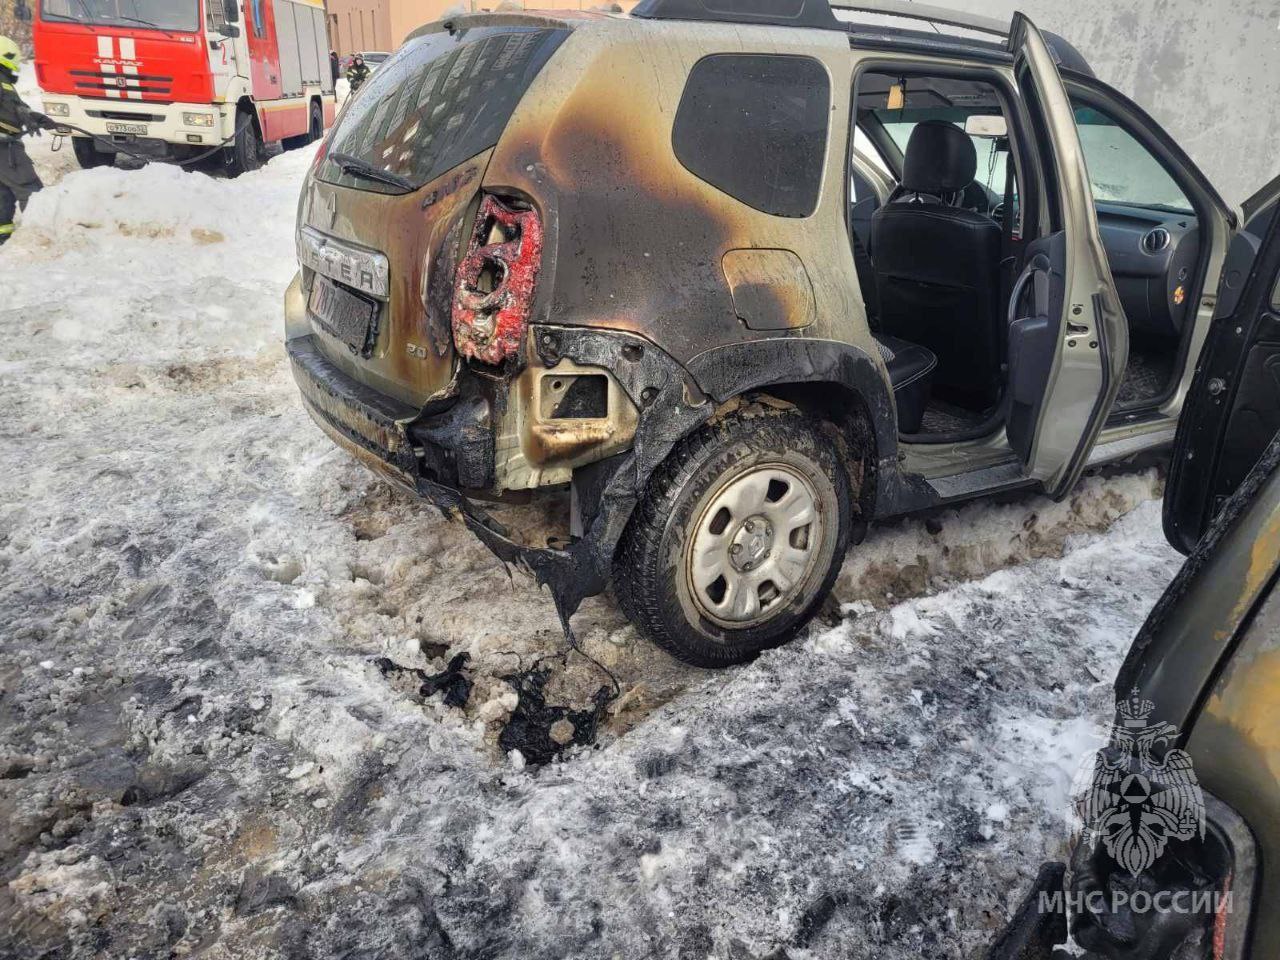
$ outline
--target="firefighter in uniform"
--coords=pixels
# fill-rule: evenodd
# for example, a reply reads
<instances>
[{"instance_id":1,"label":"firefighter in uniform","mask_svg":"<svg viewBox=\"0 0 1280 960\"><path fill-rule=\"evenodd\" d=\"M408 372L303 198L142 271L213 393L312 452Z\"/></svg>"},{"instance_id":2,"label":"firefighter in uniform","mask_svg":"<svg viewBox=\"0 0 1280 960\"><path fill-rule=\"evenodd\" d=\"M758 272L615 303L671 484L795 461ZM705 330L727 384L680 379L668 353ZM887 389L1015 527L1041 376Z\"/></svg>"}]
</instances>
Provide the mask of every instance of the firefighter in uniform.
<instances>
[{"instance_id":1,"label":"firefighter in uniform","mask_svg":"<svg viewBox=\"0 0 1280 960\"><path fill-rule=\"evenodd\" d=\"M348 68L346 76L350 86L350 91L354 94L362 85L368 77L370 73L370 69L364 61L361 55L356 53L351 64Z\"/></svg>"},{"instance_id":2,"label":"firefighter in uniform","mask_svg":"<svg viewBox=\"0 0 1280 960\"><path fill-rule=\"evenodd\" d=\"M43 186L21 142L22 135L55 128L56 124L46 116L30 109L19 97L15 89L20 59L19 48L13 40L0 35L0 246L8 240L14 229L13 222L15 210L26 205L28 198Z\"/></svg>"}]
</instances>

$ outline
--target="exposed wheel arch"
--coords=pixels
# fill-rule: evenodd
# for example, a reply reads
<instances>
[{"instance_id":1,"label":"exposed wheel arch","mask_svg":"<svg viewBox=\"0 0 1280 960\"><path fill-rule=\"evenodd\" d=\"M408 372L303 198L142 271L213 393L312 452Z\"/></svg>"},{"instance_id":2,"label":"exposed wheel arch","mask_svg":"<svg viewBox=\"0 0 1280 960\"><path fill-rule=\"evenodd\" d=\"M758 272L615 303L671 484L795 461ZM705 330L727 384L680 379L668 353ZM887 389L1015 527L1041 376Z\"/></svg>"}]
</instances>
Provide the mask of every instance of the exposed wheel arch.
<instances>
[{"instance_id":1,"label":"exposed wheel arch","mask_svg":"<svg viewBox=\"0 0 1280 960\"><path fill-rule=\"evenodd\" d=\"M766 394L793 404L835 425L846 446L846 465L860 477L859 507L864 522L880 515L899 512L902 505L903 484L897 467L898 447L896 413L892 393L878 365L866 351L846 342L795 337L781 337L733 343L704 351L690 360L686 366L703 391L722 404L751 394Z\"/></svg>"},{"instance_id":2,"label":"exposed wheel arch","mask_svg":"<svg viewBox=\"0 0 1280 960\"><path fill-rule=\"evenodd\" d=\"M486 514L458 494L423 477L416 482L421 493L446 510L461 510L470 527L503 561L521 564L549 588L565 625L584 598L600 593L607 585L618 547L634 509L654 473L681 441L712 418L721 404L752 391L773 396L782 402L828 410L827 419L855 430L865 426L868 438L874 438L874 483L864 483L864 520L934 505L939 498L922 478L899 471L895 409L882 369L867 353L847 343L793 337L741 342L707 350L683 364L644 337L629 331L539 324L530 329L534 348L544 366L553 367L563 358L610 370L642 413L632 449L574 471L573 483L581 532L567 547L535 549L515 544ZM844 400L861 413L858 417L836 416Z\"/></svg>"},{"instance_id":3,"label":"exposed wheel arch","mask_svg":"<svg viewBox=\"0 0 1280 960\"><path fill-rule=\"evenodd\" d=\"M250 96L245 95L239 98L237 102L237 122L238 124L240 114L246 113L251 116L254 129L260 141L264 143L266 142L258 109Z\"/></svg>"},{"instance_id":4,"label":"exposed wheel arch","mask_svg":"<svg viewBox=\"0 0 1280 960\"><path fill-rule=\"evenodd\" d=\"M869 407L861 393L842 383L827 381L776 382L746 393L722 406L727 407L737 402L774 400L794 407L816 420L829 424L842 461L857 499L858 510L853 535L853 542L860 542L865 534L866 524L875 515L878 466L876 434Z\"/></svg>"}]
</instances>

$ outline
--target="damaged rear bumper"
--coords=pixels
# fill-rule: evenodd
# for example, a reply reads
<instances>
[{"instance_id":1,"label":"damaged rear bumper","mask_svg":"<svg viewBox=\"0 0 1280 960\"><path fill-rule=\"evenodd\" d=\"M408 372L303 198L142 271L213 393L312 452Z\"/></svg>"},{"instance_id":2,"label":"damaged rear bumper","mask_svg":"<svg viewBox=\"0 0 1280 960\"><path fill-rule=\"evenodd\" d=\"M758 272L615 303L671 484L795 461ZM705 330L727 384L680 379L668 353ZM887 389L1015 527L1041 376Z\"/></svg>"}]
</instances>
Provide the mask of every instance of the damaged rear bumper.
<instances>
[{"instance_id":1,"label":"damaged rear bumper","mask_svg":"<svg viewBox=\"0 0 1280 960\"><path fill-rule=\"evenodd\" d=\"M586 575L588 589L595 584L589 570L579 570L579 562L566 550L529 548L510 539L507 530L454 486L441 481L438 472L424 462L425 446L414 443L409 433L420 412L356 381L329 362L310 335L290 339L286 345L294 376L307 412L329 437L382 476L425 498L449 517L458 517L502 560L532 572L544 584Z\"/></svg>"},{"instance_id":2,"label":"damaged rear bumper","mask_svg":"<svg viewBox=\"0 0 1280 960\"><path fill-rule=\"evenodd\" d=\"M542 368L574 371L584 367L615 371L617 386L640 413L631 448L575 469L573 478L580 533L564 548L532 548L512 540L506 529L466 495L493 480L494 431L486 426L491 405L482 397L461 396L448 409L426 414L358 382L327 359L310 333L287 339L286 347L306 411L332 439L380 474L425 498L447 515L460 518L500 560L521 567L550 588L564 625L583 599L604 591L614 551L647 479L680 437L710 415L712 406L681 365L640 337L617 331L546 327L536 330L536 355L530 359Z\"/></svg>"},{"instance_id":3,"label":"damaged rear bumper","mask_svg":"<svg viewBox=\"0 0 1280 960\"><path fill-rule=\"evenodd\" d=\"M418 411L354 380L330 362L319 349L312 335L288 339L286 346L294 377L308 414L335 442L349 450L369 466L403 486L414 488L418 472L413 451L406 432L406 425L418 416Z\"/></svg>"}]
</instances>

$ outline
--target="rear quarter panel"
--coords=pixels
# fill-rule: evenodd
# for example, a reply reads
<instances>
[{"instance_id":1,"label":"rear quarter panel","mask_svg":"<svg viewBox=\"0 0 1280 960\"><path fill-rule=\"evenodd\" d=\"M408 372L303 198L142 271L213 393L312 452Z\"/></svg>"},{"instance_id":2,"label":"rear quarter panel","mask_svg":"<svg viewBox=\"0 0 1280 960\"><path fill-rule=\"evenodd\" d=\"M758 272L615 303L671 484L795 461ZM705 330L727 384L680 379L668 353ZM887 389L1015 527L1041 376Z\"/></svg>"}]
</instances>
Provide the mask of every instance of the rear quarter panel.
<instances>
[{"instance_id":1,"label":"rear quarter panel","mask_svg":"<svg viewBox=\"0 0 1280 960\"><path fill-rule=\"evenodd\" d=\"M649 338L683 364L707 349L738 341L789 336L839 340L854 344L880 363L867 326L844 221L846 140L853 59L846 36L830 32L611 19L580 24L525 95L497 147L484 177L486 189L524 194L542 210L547 240L533 321L627 330ZM804 55L821 61L830 76L832 100L824 177L817 210L806 218L777 217L755 210L698 178L678 161L672 143L672 127L690 69L704 55L735 52ZM813 322L794 330L749 329L737 315L723 265L726 253L750 248L791 251L799 258L793 284L767 270L752 295L813 302L778 302L774 314L810 317Z\"/></svg>"}]
</instances>

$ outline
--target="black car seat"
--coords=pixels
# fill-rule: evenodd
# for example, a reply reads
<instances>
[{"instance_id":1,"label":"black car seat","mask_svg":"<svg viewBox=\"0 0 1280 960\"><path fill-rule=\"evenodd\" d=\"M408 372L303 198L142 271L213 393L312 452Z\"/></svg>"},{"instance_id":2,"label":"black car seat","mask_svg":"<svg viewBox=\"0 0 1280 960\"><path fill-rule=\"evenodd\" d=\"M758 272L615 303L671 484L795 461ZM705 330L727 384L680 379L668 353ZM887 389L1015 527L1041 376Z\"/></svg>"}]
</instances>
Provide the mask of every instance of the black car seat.
<instances>
[{"instance_id":1,"label":"black car seat","mask_svg":"<svg viewBox=\"0 0 1280 960\"><path fill-rule=\"evenodd\" d=\"M930 378L937 364L937 359L929 349L883 334L876 334L875 338L881 356L887 368L897 407L898 432L908 434L918 432L930 397L931 389Z\"/></svg>"},{"instance_id":2,"label":"black car seat","mask_svg":"<svg viewBox=\"0 0 1280 960\"><path fill-rule=\"evenodd\" d=\"M991 218L956 205L976 174L976 150L965 131L945 120L919 122L910 136L905 153L902 182L894 194L872 217L872 251L878 294L879 329L885 334L927 347L938 357L933 384L951 400L980 410L995 403L999 395L1004 338L1001 332L999 266L1002 230Z\"/></svg>"}]
</instances>

